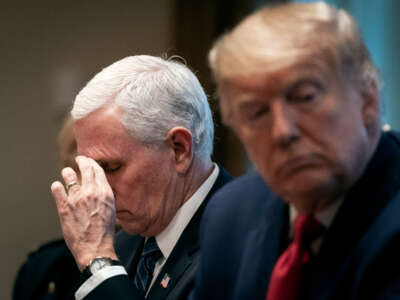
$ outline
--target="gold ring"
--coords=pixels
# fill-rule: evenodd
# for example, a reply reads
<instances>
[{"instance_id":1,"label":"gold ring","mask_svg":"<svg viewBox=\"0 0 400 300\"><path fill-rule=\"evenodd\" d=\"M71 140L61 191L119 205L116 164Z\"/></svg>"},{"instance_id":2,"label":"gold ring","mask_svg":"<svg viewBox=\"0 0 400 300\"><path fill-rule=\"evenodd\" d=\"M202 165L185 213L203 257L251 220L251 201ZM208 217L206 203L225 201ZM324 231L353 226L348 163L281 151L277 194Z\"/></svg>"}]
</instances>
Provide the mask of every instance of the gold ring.
<instances>
[{"instance_id":1,"label":"gold ring","mask_svg":"<svg viewBox=\"0 0 400 300\"><path fill-rule=\"evenodd\" d=\"M69 191L71 187L76 186L74 185L78 185L78 182L76 181L72 181L66 185L67 192L68 191Z\"/></svg>"}]
</instances>

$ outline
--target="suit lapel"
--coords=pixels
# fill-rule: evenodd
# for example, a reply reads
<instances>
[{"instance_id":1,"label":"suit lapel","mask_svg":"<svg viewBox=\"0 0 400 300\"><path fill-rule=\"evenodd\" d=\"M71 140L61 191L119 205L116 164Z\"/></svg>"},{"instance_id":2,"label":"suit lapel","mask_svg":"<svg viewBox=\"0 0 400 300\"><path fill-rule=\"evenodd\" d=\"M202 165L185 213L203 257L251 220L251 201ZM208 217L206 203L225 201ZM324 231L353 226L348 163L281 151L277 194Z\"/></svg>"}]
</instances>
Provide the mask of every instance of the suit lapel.
<instances>
[{"instance_id":1,"label":"suit lapel","mask_svg":"<svg viewBox=\"0 0 400 300\"><path fill-rule=\"evenodd\" d=\"M271 200L269 204L272 207L268 209L269 215L266 215L266 225L263 230L260 231L260 246L264 247L264 249L267 249L264 260L267 272L266 277L266 282L268 282L274 266L278 258L288 245L289 239L289 212L288 205L282 201L279 197L275 196Z\"/></svg>"},{"instance_id":2,"label":"suit lapel","mask_svg":"<svg viewBox=\"0 0 400 300\"><path fill-rule=\"evenodd\" d=\"M149 292L147 299L165 299L167 296L175 287L180 280L183 280L182 276L185 272L191 265L195 256L198 251L194 253L189 253L185 247L185 243L180 243L180 245L177 244L158 276L155 281Z\"/></svg>"},{"instance_id":3,"label":"suit lapel","mask_svg":"<svg viewBox=\"0 0 400 300\"><path fill-rule=\"evenodd\" d=\"M243 276L240 280L240 286L238 286L237 295L236 299L247 299L246 295L256 295L260 297L265 297L266 292L272 270L283 248L287 245L288 233L288 206L274 194L270 194L259 203L265 203L264 207L260 207L259 214L263 216L261 223L257 224L243 242L247 247L242 261L246 262L239 271ZM253 284L257 281L257 285Z\"/></svg>"},{"instance_id":4,"label":"suit lapel","mask_svg":"<svg viewBox=\"0 0 400 300\"><path fill-rule=\"evenodd\" d=\"M193 267L192 263L197 265L199 252L199 248L198 233L203 212L209 200L216 191L226 183L231 180L231 176L222 168L220 166L220 172L215 183L203 202L185 229L182 234L170 255L155 281L148 295L147 299L151 300L154 299L160 300L165 299L168 295L177 285L181 281L185 280L189 282L195 279L192 277L182 276L189 268ZM166 284L161 284L164 277L169 282Z\"/></svg>"},{"instance_id":5,"label":"suit lapel","mask_svg":"<svg viewBox=\"0 0 400 300\"><path fill-rule=\"evenodd\" d=\"M355 278L346 279L353 276L349 269L354 262L356 258L355 250L362 237L372 225L374 221L387 204L393 197L398 188L400 161L397 153L398 151L392 139L388 137L384 134L375 153L364 174L351 190L346 197L325 237L319 253L315 259L314 268L310 282L307 286L318 287L309 290L307 299L331 299L344 286Z\"/></svg>"}]
</instances>

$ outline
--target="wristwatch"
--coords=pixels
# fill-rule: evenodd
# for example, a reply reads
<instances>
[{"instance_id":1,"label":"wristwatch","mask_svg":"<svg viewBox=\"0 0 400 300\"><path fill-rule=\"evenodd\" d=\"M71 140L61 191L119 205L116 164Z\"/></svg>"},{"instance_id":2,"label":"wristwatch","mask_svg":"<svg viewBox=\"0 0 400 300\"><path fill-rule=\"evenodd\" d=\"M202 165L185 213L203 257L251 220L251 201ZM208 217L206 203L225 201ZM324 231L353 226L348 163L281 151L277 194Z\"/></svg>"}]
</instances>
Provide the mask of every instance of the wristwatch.
<instances>
[{"instance_id":1,"label":"wristwatch","mask_svg":"<svg viewBox=\"0 0 400 300\"><path fill-rule=\"evenodd\" d=\"M122 264L120 261L111 259L112 258L99 256L94 258L93 258L87 266L82 270L81 274L81 278L84 282L85 281L93 275L102 269L108 266L115 266L117 265L122 266Z\"/></svg>"}]
</instances>

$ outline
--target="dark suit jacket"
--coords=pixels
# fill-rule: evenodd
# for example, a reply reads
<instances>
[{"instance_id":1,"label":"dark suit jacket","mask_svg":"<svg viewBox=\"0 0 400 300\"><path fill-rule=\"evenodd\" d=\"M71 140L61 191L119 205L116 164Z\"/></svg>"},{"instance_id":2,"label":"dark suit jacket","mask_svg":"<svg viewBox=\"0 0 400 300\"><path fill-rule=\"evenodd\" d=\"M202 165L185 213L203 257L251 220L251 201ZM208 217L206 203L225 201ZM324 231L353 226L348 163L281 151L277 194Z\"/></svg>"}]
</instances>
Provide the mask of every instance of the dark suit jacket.
<instances>
[{"instance_id":1,"label":"dark suit jacket","mask_svg":"<svg viewBox=\"0 0 400 300\"><path fill-rule=\"evenodd\" d=\"M195 274L198 265L199 253L198 232L202 215L209 199L218 189L231 180L231 176L220 166L220 173L211 190L185 229L182 234L150 290L147 299L152 300L161 300L166 299L171 300L186 299L193 286ZM125 266L131 276L117 276L107 279L84 298L86 300L112 299L116 300L129 299L144 299L135 287L132 279L134 275L144 241L142 237L130 235L124 232L118 234L116 241L116 250L118 256ZM166 288L161 287L161 280L167 272L171 279Z\"/></svg>"},{"instance_id":2,"label":"dark suit jacket","mask_svg":"<svg viewBox=\"0 0 400 300\"><path fill-rule=\"evenodd\" d=\"M12 300L67 300L74 299L74 293L80 283L80 272L75 262L73 257L63 239L54 241L50 242L43 245L37 250L29 254L27 261L21 267L18 273L14 285Z\"/></svg>"},{"instance_id":3,"label":"dark suit jacket","mask_svg":"<svg viewBox=\"0 0 400 300\"><path fill-rule=\"evenodd\" d=\"M304 290L304 299L320 300L333 299L343 300L350 299L400 299L400 148L398 138L392 133L384 133L374 155L362 177L350 190L325 235L319 252L315 258L310 275L302 286ZM210 202L204 215L200 234L201 260L191 299L219 299L244 299L261 300L265 298L271 272L279 256L287 245L288 231L288 206L272 193L257 173L252 173L232 182L219 191Z\"/></svg>"}]
</instances>

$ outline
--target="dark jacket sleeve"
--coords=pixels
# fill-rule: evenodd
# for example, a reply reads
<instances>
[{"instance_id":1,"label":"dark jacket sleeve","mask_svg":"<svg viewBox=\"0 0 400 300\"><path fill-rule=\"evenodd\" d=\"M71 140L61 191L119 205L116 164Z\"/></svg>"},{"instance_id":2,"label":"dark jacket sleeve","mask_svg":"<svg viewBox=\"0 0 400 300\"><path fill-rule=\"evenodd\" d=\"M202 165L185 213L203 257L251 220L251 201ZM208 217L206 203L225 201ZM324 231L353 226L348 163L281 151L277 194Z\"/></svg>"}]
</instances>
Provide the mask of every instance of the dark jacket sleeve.
<instances>
[{"instance_id":1,"label":"dark jacket sleeve","mask_svg":"<svg viewBox=\"0 0 400 300\"><path fill-rule=\"evenodd\" d=\"M128 276L124 275L118 275L120 276L115 276L108 279L103 282L86 296L83 300L108 300L112 299L125 300L130 300L134 299L137 300L144 299L143 295L136 289L132 281Z\"/></svg>"}]
</instances>

